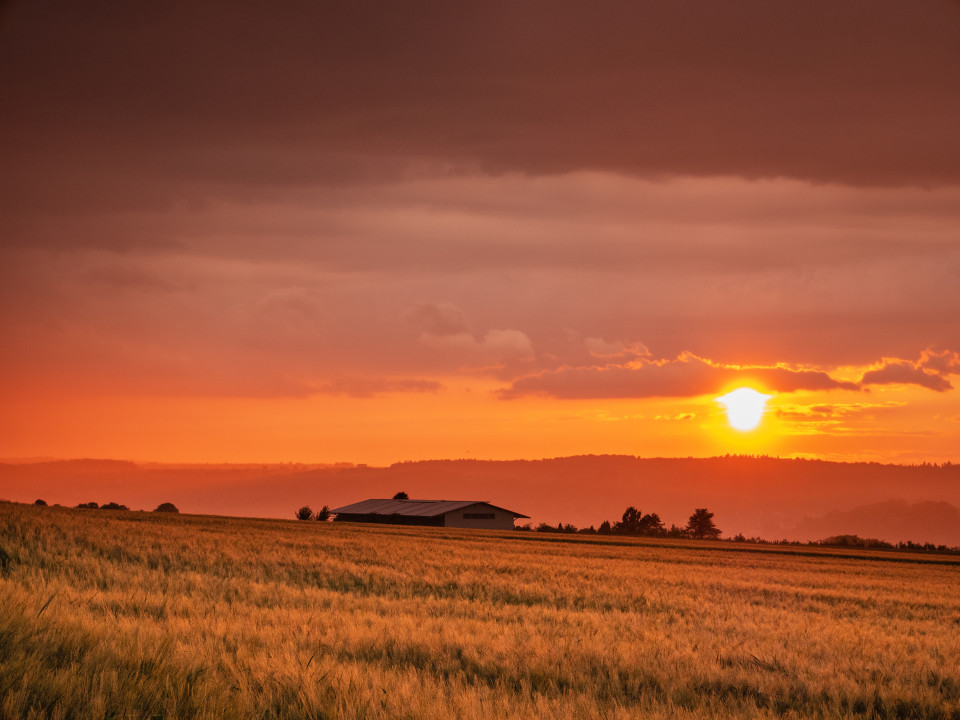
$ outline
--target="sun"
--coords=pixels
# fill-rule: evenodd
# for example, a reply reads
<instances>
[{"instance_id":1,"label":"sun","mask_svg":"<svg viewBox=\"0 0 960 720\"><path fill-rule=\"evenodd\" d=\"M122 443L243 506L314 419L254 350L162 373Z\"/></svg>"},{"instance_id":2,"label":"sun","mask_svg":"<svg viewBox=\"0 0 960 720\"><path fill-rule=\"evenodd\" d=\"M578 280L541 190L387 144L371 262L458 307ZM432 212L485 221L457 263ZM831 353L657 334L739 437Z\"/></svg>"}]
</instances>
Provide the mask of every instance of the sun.
<instances>
[{"instance_id":1,"label":"sun","mask_svg":"<svg viewBox=\"0 0 960 720\"><path fill-rule=\"evenodd\" d=\"M764 394L750 388L742 387L715 399L724 405L731 427L741 431L748 431L754 429L760 422L765 411L766 402L773 396Z\"/></svg>"}]
</instances>

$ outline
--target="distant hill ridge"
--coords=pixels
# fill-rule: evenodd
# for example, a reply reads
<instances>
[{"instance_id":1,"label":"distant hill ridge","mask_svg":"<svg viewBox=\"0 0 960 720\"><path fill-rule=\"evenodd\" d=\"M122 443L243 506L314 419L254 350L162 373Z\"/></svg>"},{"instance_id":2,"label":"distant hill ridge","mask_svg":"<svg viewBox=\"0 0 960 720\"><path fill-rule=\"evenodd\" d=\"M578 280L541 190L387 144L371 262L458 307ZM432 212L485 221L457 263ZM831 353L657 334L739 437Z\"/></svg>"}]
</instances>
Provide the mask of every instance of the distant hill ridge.
<instances>
[{"instance_id":1,"label":"distant hill ridge","mask_svg":"<svg viewBox=\"0 0 960 720\"><path fill-rule=\"evenodd\" d=\"M21 468L28 467L36 469L49 467L59 469L65 468L79 470L106 470L104 471L131 469L138 468L139 464L133 461L109 459L79 458L81 459L44 459L35 461L21 460L7 462L3 461L0 465L16 466Z\"/></svg>"}]
</instances>

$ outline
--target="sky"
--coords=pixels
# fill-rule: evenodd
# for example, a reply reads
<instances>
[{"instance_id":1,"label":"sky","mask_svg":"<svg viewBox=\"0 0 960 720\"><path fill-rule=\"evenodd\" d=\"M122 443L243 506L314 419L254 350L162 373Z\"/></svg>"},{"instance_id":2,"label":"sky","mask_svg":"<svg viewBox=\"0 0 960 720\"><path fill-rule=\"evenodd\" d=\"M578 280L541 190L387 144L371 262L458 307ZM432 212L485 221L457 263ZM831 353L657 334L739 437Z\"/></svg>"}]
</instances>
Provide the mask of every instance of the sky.
<instances>
[{"instance_id":1,"label":"sky","mask_svg":"<svg viewBox=\"0 0 960 720\"><path fill-rule=\"evenodd\" d=\"M594 453L687 457L739 453L890 462L960 462L960 4L946 0L690 1L398 3L328 2L6 2L0 13L0 457L107 457L176 462L390 462L426 458L534 458ZM732 429L716 398L742 385L771 395L763 421L752 432Z\"/></svg>"}]
</instances>

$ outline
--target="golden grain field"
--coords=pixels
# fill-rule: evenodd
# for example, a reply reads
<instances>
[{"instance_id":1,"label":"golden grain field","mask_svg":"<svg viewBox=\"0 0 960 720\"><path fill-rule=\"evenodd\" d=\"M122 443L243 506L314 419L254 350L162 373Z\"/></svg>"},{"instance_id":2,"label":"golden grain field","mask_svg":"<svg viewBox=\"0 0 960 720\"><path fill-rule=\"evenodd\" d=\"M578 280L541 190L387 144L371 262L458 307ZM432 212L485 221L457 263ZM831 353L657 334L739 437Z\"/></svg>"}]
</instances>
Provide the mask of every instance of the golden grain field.
<instances>
[{"instance_id":1,"label":"golden grain field","mask_svg":"<svg viewBox=\"0 0 960 720\"><path fill-rule=\"evenodd\" d=\"M283 521L250 520L0 504L0 546L10 558L0 573L0 716L7 718L773 718L960 718L960 565L958 559L887 553L848 553L702 543Z\"/></svg>"}]
</instances>

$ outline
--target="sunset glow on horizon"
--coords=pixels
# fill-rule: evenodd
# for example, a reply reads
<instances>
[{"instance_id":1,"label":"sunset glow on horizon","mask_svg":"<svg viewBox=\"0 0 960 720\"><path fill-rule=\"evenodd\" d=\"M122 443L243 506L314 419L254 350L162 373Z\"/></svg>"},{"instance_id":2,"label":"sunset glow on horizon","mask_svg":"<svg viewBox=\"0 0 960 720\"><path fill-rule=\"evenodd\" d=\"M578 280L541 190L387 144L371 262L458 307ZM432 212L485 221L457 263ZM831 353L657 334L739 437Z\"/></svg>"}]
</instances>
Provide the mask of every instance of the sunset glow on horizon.
<instances>
[{"instance_id":1,"label":"sunset glow on horizon","mask_svg":"<svg viewBox=\"0 0 960 720\"><path fill-rule=\"evenodd\" d=\"M603 4L588 11L563 3L535 16L520 7L431 6L420 12L370 12L354 5L236 9L231 3L173 3L147 9L12 2L0 12L0 78L6 103L0 126L5 193L0 194L0 458L105 457L174 462L357 462L381 465L424 458L534 458L593 453L688 457L738 453L902 463L960 461L960 133L960 13L953 4L884 2L827 4ZM770 400L765 407L717 403L737 388L755 388Z\"/></svg>"}]
</instances>

